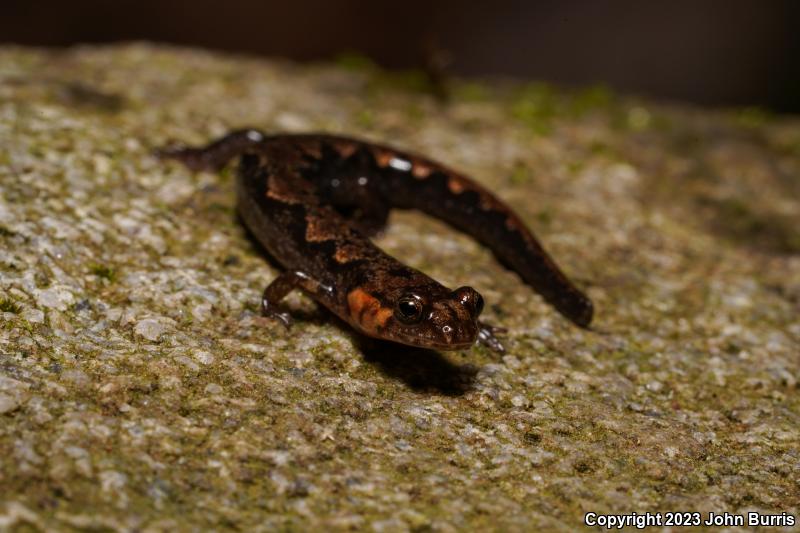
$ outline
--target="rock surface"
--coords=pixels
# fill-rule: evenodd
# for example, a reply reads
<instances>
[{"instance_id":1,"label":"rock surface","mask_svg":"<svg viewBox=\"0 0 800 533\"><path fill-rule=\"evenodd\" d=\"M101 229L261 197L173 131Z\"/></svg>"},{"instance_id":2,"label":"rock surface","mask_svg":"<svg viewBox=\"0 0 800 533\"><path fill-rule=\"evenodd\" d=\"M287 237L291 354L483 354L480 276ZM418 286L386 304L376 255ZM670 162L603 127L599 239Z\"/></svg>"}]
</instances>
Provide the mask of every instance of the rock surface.
<instances>
[{"instance_id":1,"label":"rock surface","mask_svg":"<svg viewBox=\"0 0 800 533\"><path fill-rule=\"evenodd\" d=\"M799 513L800 478L800 122L757 112L690 109L619 97L600 87L566 93L543 84L452 82L450 102L439 102L416 73L388 74L352 57L333 64L304 66L139 44L57 52L5 47L0 53L0 529L245 530L363 529L377 531L576 530L586 514L667 511ZM472 284L486 297L488 319L507 328L508 354L500 359L479 347L463 353L439 354L364 342L296 293L288 301L299 319L290 333L257 315L260 292L278 270L266 261L235 218L230 174L194 173L151 157L151 150L170 142L198 143L245 124L271 131L327 130L382 141L430 155L474 176L516 207L562 265L595 300L598 318L592 332L568 324L473 240L415 212L394 213L380 246L450 286Z\"/></svg>"}]
</instances>

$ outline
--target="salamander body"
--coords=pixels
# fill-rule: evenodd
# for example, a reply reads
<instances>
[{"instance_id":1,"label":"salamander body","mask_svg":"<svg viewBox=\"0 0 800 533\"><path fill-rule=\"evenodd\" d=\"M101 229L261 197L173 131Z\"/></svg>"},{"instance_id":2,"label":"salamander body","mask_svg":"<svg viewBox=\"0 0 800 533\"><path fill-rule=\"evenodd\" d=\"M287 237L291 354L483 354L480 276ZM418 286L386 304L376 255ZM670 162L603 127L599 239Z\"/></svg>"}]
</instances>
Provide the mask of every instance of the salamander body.
<instances>
[{"instance_id":1,"label":"salamander body","mask_svg":"<svg viewBox=\"0 0 800 533\"><path fill-rule=\"evenodd\" d=\"M219 170L235 157L240 158L237 176L237 208L247 227L285 269L264 291L262 306L264 313L289 325L291 319L278 303L290 291L298 288L365 335L419 347L443 350L466 349L478 340L498 352L504 349L494 333L499 330L477 320L483 308L483 297L470 286L449 289L418 270L408 267L376 247L369 238L385 225L391 208L416 208L474 236L565 316L581 327L589 326L594 311L591 301L568 280L516 214L496 196L472 180L432 160L379 145L350 138L319 134L269 135L252 129L235 131L201 148L170 148L159 152L162 157L179 160L194 170Z\"/></svg>"}]
</instances>

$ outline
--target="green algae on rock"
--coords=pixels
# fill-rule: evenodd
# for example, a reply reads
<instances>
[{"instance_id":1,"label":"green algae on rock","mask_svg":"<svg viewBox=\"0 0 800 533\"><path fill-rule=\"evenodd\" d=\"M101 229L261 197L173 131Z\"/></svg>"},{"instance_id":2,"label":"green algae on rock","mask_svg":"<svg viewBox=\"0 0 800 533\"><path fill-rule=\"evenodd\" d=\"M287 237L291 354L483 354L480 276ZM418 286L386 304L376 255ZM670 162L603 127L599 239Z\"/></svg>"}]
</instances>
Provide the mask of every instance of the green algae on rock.
<instances>
[{"instance_id":1,"label":"green algae on rock","mask_svg":"<svg viewBox=\"0 0 800 533\"><path fill-rule=\"evenodd\" d=\"M576 530L586 514L677 510L797 513L800 502L800 258L797 245L800 225L800 121L782 117L681 108L621 97L598 87L568 94L552 86L454 80L449 104L377 70L331 64L306 66L141 44L54 52L10 47L0 50L0 471L0 529L212 529L533 530ZM151 157L151 150L170 141L201 142L241 125L276 131L324 131L359 136L424 153L471 174L512 204L598 304L595 331L572 328L473 240L417 213L395 212L379 246L450 286L473 285L484 295L492 322L508 327L508 354L499 361L481 347L457 354L439 354L366 342L295 293L288 299L297 318L291 333L257 315L259 292L277 273L236 221L230 174L191 173Z\"/></svg>"}]
</instances>

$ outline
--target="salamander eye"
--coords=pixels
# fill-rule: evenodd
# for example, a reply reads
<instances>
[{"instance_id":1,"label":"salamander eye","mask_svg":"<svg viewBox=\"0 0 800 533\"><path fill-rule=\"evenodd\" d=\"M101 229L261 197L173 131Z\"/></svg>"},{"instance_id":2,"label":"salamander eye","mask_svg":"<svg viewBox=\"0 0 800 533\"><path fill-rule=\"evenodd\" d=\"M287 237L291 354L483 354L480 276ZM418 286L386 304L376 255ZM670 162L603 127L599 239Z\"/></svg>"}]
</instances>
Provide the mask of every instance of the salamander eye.
<instances>
[{"instance_id":1,"label":"salamander eye","mask_svg":"<svg viewBox=\"0 0 800 533\"><path fill-rule=\"evenodd\" d=\"M397 302L395 315L403 322L410 324L417 322L421 319L423 308L422 303L417 296L412 295L410 296L404 296Z\"/></svg>"}]
</instances>

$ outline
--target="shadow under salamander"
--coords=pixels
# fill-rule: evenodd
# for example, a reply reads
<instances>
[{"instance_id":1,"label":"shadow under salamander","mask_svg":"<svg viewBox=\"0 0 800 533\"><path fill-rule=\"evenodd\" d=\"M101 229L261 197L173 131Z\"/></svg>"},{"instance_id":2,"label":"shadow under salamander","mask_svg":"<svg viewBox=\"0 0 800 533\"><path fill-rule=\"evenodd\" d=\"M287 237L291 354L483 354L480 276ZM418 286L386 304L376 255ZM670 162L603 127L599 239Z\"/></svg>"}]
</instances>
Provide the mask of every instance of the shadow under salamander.
<instances>
[{"instance_id":1,"label":"shadow under salamander","mask_svg":"<svg viewBox=\"0 0 800 533\"><path fill-rule=\"evenodd\" d=\"M413 390L421 392L431 392L451 396L460 396L472 389L475 382L479 367L469 363L461 364L454 363L437 351L413 347L359 336L356 340L356 344L366 361L374 365L388 377L402 381Z\"/></svg>"},{"instance_id":2,"label":"shadow under salamander","mask_svg":"<svg viewBox=\"0 0 800 533\"><path fill-rule=\"evenodd\" d=\"M387 377L402 381L411 389L422 392L430 392L452 396L464 394L473 387L479 367L468 363L460 365L452 362L439 352L365 337L354 331L349 325L322 306L317 306L320 311L316 316L294 310L291 315L295 320L329 322L333 322L340 328L350 333L356 346L363 355L366 362L372 364ZM237 221L245 229L248 240L264 259L274 266L282 267L263 246L237 215Z\"/></svg>"}]
</instances>

